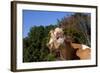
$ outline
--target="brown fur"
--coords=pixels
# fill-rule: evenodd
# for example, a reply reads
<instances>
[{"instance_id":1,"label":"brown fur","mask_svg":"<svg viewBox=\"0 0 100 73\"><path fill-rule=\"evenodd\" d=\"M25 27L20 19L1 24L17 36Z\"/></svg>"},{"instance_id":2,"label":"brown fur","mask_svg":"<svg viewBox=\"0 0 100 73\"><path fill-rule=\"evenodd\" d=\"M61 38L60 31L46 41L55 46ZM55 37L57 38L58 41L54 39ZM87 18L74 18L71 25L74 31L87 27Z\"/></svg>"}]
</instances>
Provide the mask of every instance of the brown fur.
<instances>
[{"instance_id":1,"label":"brown fur","mask_svg":"<svg viewBox=\"0 0 100 73\"><path fill-rule=\"evenodd\" d=\"M72 47L71 43L65 40L65 47L59 51L62 51L60 52L65 60L76 60L80 58L76 55L76 50Z\"/></svg>"},{"instance_id":2,"label":"brown fur","mask_svg":"<svg viewBox=\"0 0 100 73\"><path fill-rule=\"evenodd\" d=\"M90 48L86 48L85 50L80 49L76 52L77 56L79 56L81 60L90 59L91 59L91 52Z\"/></svg>"},{"instance_id":3,"label":"brown fur","mask_svg":"<svg viewBox=\"0 0 100 73\"><path fill-rule=\"evenodd\" d=\"M76 54L81 60L86 59L91 59L91 49L90 48L82 49L82 44L72 43L71 44L75 50L76 49L77 49Z\"/></svg>"}]
</instances>

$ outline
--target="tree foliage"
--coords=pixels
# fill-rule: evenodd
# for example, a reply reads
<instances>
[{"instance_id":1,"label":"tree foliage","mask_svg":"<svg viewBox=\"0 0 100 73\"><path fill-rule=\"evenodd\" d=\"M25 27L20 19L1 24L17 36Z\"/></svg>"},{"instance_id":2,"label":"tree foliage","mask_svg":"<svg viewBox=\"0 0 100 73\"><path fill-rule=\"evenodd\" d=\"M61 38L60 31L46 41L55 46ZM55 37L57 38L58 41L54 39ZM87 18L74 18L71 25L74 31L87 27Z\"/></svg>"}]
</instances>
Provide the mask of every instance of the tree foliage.
<instances>
[{"instance_id":1,"label":"tree foliage","mask_svg":"<svg viewBox=\"0 0 100 73\"><path fill-rule=\"evenodd\" d=\"M91 22L90 24L91 20L90 21L91 17L90 14L80 13L75 13L75 14L69 17L65 17L61 19L63 20L59 20L59 24L58 22L59 27L63 28L66 35L67 35L73 38L73 42L84 44L89 45L87 46L91 46L91 36L90 38L91 34Z\"/></svg>"},{"instance_id":2,"label":"tree foliage","mask_svg":"<svg viewBox=\"0 0 100 73\"><path fill-rule=\"evenodd\" d=\"M49 60L48 55L49 57L49 50L47 46L48 45L46 45L49 40L50 36L49 38L49 34L48 36L50 30L55 28L57 26L53 25L49 25L49 26L44 27L46 26L35 26L30 29L30 32L29 32L27 37L23 39L23 46L24 50L23 55L24 56L23 59L24 62L33 62L36 61L34 62L43 61Z\"/></svg>"}]
</instances>

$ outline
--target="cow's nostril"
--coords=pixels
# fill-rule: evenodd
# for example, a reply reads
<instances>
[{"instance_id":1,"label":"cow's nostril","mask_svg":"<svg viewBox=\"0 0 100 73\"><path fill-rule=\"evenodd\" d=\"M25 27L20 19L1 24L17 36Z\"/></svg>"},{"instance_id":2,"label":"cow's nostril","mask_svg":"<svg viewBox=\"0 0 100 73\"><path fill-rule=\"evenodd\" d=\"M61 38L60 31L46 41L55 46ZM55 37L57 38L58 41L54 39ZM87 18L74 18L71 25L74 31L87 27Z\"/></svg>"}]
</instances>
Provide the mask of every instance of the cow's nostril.
<instances>
[{"instance_id":1,"label":"cow's nostril","mask_svg":"<svg viewBox=\"0 0 100 73\"><path fill-rule=\"evenodd\" d=\"M56 38L59 39L59 37Z\"/></svg>"}]
</instances>

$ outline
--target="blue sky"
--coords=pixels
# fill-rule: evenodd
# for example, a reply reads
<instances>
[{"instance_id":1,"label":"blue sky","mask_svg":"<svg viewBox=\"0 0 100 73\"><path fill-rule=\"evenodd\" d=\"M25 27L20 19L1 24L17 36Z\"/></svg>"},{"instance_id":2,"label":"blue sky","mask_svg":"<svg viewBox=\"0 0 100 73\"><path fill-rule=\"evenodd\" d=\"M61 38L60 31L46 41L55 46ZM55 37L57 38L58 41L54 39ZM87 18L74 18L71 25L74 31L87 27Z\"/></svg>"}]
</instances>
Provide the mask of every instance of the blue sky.
<instances>
[{"instance_id":1,"label":"blue sky","mask_svg":"<svg viewBox=\"0 0 100 73\"><path fill-rule=\"evenodd\" d=\"M54 25L57 23L57 19L59 19L59 20L65 16L69 16L73 14L74 13L68 12L62 12L48 11L42 11L28 10L23 10L23 37L26 37L27 36L29 31L31 27L36 26L41 26L39 25L47 26L51 24Z\"/></svg>"}]
</instances>

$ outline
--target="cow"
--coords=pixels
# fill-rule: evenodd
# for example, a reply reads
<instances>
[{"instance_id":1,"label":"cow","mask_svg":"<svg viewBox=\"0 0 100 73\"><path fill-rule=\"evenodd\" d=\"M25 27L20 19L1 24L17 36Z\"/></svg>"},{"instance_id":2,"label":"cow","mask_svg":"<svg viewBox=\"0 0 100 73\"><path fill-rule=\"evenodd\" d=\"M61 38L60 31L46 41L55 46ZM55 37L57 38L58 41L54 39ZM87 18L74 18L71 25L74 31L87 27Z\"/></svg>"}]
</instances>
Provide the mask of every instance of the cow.
<instances>
[{"instance_id":1,"label":"cow","mask_svg":"<svg viewBox=\"0 0 100 73\"><path fill-rule=\"evenodd\" d=\"M59 60L79 60L80 59L81 60L86 59L90 59L91 57L91 51L90 47L87 46L87 45L75 43L72 43L70 39L70 36L65 36L62 28L56 27L58 28L54 28L56 29L50 31L50 39L47 46L48 46L48 47L51 53L53 51L56 53L58 61Z\"/></svg>"}]
</instances>

